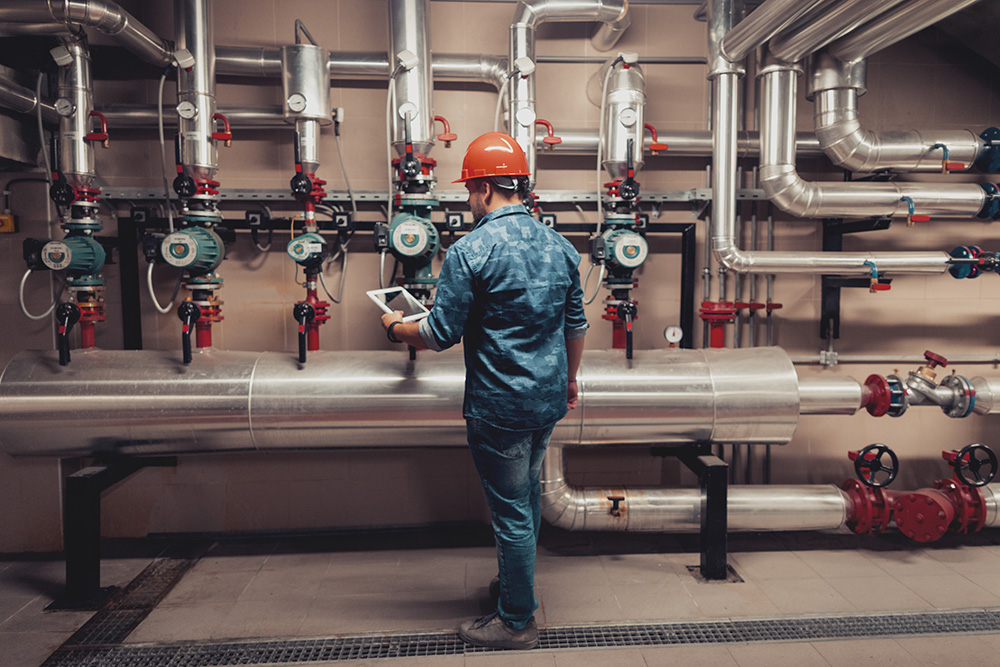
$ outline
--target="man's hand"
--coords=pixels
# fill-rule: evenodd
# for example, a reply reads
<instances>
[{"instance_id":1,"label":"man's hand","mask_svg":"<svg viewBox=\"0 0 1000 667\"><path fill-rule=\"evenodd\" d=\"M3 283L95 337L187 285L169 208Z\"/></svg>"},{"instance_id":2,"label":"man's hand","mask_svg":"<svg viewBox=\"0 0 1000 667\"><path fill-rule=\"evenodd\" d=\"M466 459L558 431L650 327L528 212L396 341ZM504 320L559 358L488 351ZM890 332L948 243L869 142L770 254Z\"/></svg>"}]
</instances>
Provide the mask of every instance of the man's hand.
<instances>
[{"instance_id":1,"label":"man's hand","mask_svg":"<svg viewBox=\"0 0 1000 667\"><path fill-rule=\"evenodd\" d=\"M576 380L572 380L568 382L567 401L567 409L572 410L578 406L578 385Z\"/></svg>"},{"instance_id":2,"label":"man's hand","mask_svg":"<svg viewBox=\"0 0 1000 667\"><path fill-rule=\"evenodd\" d=\"M394 322L402 322L403 318L403 311L398 311L398 310L391 313L386 313L382 315L381 320L384 328L388 330L389 326Z\"/></svg>"}]
</instances>

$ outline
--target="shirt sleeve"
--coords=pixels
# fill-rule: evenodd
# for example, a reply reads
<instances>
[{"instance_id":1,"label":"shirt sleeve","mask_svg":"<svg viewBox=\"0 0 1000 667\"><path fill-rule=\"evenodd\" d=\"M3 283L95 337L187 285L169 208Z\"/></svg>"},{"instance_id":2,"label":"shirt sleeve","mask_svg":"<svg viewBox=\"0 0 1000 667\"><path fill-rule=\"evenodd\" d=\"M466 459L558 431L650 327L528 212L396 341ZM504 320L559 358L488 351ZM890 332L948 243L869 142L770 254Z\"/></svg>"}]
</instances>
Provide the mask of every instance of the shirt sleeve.
<instances>
[{"instance_id":1,"label":"shirt sleeve","mask_svg":"<svg viewBox=\"0 0 1000 667\"><path fill-rule=\"evenodd\" d=\"M568 340L584 337L589 326L585 316L582 300L583 296L583 291L580 283L579 266L580 257L577 253L575 261L569 261L571 278L570 286L567 294L566 309L565 336Z\"/></svg>"},{"instance_id":2,"label":"shirt sleeve","mask_svg":"<svg viewBox=\"0 0 1000 667\"><path fill-rule=\"evenodd\" d=\"M473 301L474 275L467 258L460 248L452 247L447 253L438 280L434 306L431 310L430 315L421 321L418 330L425 344L432 350L439 351L452 347L461 340Z\"/></svg>"}]
</instances>

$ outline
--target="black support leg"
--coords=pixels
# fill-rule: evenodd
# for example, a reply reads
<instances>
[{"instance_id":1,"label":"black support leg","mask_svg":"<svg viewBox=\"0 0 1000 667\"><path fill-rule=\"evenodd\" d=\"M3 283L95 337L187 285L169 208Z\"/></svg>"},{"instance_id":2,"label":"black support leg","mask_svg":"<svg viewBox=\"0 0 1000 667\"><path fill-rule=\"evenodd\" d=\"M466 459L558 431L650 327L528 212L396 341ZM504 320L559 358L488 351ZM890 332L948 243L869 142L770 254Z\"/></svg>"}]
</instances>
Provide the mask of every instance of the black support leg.
<instances>
[{"instance_id":1,"label":"black support leg","mask_svg":"<svg viewBox=\"0 0 1000 667\"><path fill-rule=\"evenodd\" d=\"M727 576L727 539L728 517L727 513L728 467L726 463L717 457L709 455L698 458L702 491L701 510L701 554L700 567L703 578L715 580L724 580Z\"/></svg>"}]
</instances>

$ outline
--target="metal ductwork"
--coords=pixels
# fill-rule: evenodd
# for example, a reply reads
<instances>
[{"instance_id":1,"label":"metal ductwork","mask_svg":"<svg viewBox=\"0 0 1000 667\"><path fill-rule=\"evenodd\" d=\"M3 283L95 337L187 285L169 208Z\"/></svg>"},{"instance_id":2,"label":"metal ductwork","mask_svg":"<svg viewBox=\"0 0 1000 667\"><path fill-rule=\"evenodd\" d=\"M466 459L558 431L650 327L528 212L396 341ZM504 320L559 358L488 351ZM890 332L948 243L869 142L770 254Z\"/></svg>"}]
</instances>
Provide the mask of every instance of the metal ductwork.
<instances>
[{"instance_id":1,"label":"metal ductwork","mask_svg":"<svg viewBox=\"0 0 1000 667\"><path fill-rule=\"evenodd\" d=\"M881 15L873 21L846 36L832 43L829 48L830 53L842 61L851 62L865 58L979 1L977 0L912 0Z\"/></svg>"},{"instance_id":2,"label":"metal ductwork","mask_svg":"<svg viewBox=\"0 0 1000 667\"><path fill-rule=\"evenodd\" d=\"M460 354L422 355L416 362L399 352L317 352L302 366L293 354L228 352L205 348L189 366L175 352L80 350L69 366L60 366L54 352L24 352L13 358L0 377L0 448L12 456L77 456L99 454L161 454L256 450L436 447L465 447L466 435L462 413L465 367ZM792 436L800 413L799 381L787 354L779 348L636 351L634 360L626 360L623 351L586 351L580 371L580 406L559 423L551 440L555 445L676 444L723 442L787 444ZM840 387L827 400L842 406ZM820 400L815 389L807 390L812 406Z\"/></svg>"},{"instance_id":3,"label":"metal ductwork","mask_svg":"<svg viewBox=\"0 0 1000 667\"><path fill-rule=\"evenodd\" d=\"M518 3L510 28L509 55L509 67L515 68L520 59L526 58L535 64L535 33L539 24L549 21L598 21L613 26L606 31L599 31L600 43L595 40L595 47L609 49L614 46L615 41L628 24L628 0L522 0ZM508 130L525 152L533 186L536 168L535 129L535 75L531 73L525 76L514 73L510 78L507 86L509 117Z\"/></svg>"},{"instance_id":4,"label":"metal ductwork","mask_svg":"<svg viewBox=\"0 0 1000 667\"><path fill-rule=\"evenodd\" d=\"M192 68L178 68L178 106L190 103L192 111L181 115L179 126L182 160L188 174L196 179L213 180L218 169L218 150L212 135L215 130L216 99L215 90L215 57L213 21L210 0L180 0L176 6L175 18L179 49L187 49L195 59Z\"/></svg>"},{"instance_id":5,"label":"metal ductwork","mask_svg":"<svg viewBox=\"0 0 1000 667\"><path fill-rule=\"evenodd\" d=\"M41 104L43 120L52 123L58 122L59 117L52 105L40 100L34 91L20 85L12 78L15 73L7 68L0 65L0 105L20 113L29 114L37 114L37 107Z\"/></svg>"},{"instance_id":6,"label":"metal ductwork","mask_svg":"<svg viewBox=\"0 0 1000 667\"><path fill-rule=\"evenodd\" d=\"M833 163L845 169L866 172L882 169L941 172L943 163L948 162L950 170L968 170L985 148L985 141L970 130L938 131L926 134L916 130L884 132L879 133L861 128L858 110L858 98L866 92L865 60L848 64L834 58L825 51L812 58L807 96L814 100L816 136L823 150Z\"/></svg>"},{"instance_id":7,"label":"metal ductwork","mask_svg":"<svg viewBox=\"0 0 1000 667\"><path fill-rule=\"evenodd\" d=\"M807 24L786 29L769 42L769 50L774 57L785 62L796 62L838 38L843 36L898 4L903 0L843 0L832 5Z\"/></svg>"},{"instance_id":8,"label":"metal ductwork","mask_svg":"<svg viewBox=\"0 0 1000 667\"><path fill-rule=\"evenodd\" d=\"M173 61L173 49L169 42L159 37L116 3L109 0L5 0L0 7L0 23L26 23L31 24L54 23L62 25L73 24L95 28L99 31L110 36L119 44L147 62L164 68Z\"/></svg>"},{"instance_id":9,"label":"metal ductwork","mask_svg":"<svg viewBox=\"0 0 1000 667\"><path fill-rule=\"evenodd\" d=\"M781 31L820 5L824 4L827 0L766 0L737 25L727 32L721 41L720 48L722 56L732 62L740 62L753 50L766 42Z\"/></svg>"},{"instance_id":10,"label":"metal ductwork","mask_svg":"<svg viewBox=\"0 0 1000 667\"><path fill-rule=\"evenodd\" d=\"M430 45L427 33L428 7L429 0L388 0L389 20L389 48L388 57L393 64L389 83L394 100L390 115L392 146L401 157L406 151L405 125L409 123L410 142L416 154L428 155L434 144ZM416 57L415 65L404 65L399 58L404 52Z\"/></svg>"},{"instance_id":11,"label":"metal ductwork","mask_svg":"<svg viewBox=\"0 0 1000 667\"><path fill-rule=\"evenodd\" d=\"M55 168L63 174L74 189L91 188L96 177L94 152L91 143L86 138L90 131L91 113L93 109L93 92L90 54L85 41L74 36L61 41L73 60L68 65L58 68L58 98L66 107L59 119L59 155L53 158L57 160Z\"/></svg>"}]
</instances>

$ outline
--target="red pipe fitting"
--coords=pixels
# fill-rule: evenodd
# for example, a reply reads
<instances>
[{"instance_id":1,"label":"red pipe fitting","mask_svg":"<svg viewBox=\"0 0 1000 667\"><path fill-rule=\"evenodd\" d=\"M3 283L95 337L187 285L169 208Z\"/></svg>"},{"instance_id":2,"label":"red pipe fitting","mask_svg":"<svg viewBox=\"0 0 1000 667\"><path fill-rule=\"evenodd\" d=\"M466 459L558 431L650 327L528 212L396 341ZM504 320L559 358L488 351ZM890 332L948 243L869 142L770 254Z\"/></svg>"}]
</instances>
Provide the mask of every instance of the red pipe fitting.
<instances>
[{"instance_id":1,"label":"red pipe fitting","mask_svg":"<svg viewBox=\"0 0 1000 667\"><path fill-rule=\"evenodd\" d=\"M227 117L220 113L214 113L212 117L215 120L222 120L224 127L224 132L213 132L211 136L214 139L224 141L224 144L227 148L231 146L232 135L230 123Z\"/></svg>"},{"instance_id":2,"label":"red pipe fitting","mask_svg":"<svg viewBox=\"0 0 1000 667\"><path fill-rule=\"evenodd\" d=\"M450 125L446 119L442 116L434 116L433 120L436 121L441 122L443 126L443 133L437 136L439 141L445 142L445 148L450 148L451 142L457 140L457 135L452 133L451 134Z\"/></svg>"},{"instance_id":3,"label":"red pipe fitting","mask_svg":"<svg viewBox=\"0 0 1000 667\"><path fill-rule=\"evenodd\" d=\"M855 479L849 479L842 484L841 489L847 493L849 501L846 524L854 533L866 535L880 533L888 527L891 521L894 507L898 501L898 492L887 491L880 487L870 487Z\"/></svg>"},{"instance_id":4,"label":"red pipe fitting","mask_svg":"<svg viewBox=\"0 0 1000 667\"><path fill-rule=\"evenodd\" d=\"M703 301L698 315L710 328L710 348L725 348L726 324L734 322L737 312L733 302L725 302Z\"/></svg>"},{"instance_id":5,"label":"red pipe fitting","mask_svg":"<svg viewBox=\"0 0 1000 667\"><path fill-rule=\"evenodd\" d=\"M330 303L320 300L318 296L314 281L309 281L312 287L307 288L307 295L306 302L313 307L315 314L314 318L310 321L307 327L307 345L309 351L317 351L320 349L319 344L319 327L331 318L327 313Z\"/></svg>"},{"instance_id":6,"label":"red pipe fitting","mask_svg":"<svg viewBox=\"0 0 1000 667\"><path fill-rule=\"evenodd\" d=\"M91 110L88 117L95 117L99 118L100 126L100 130L97 132L92 132L85 135L85 140L96 141L101 141L104 148L109 148L108 126L106 118L102 113L95 110Z\"/></svg>"},{"instance_id":7,"label":"red pipe fitting","mask_svg":"<svg viewBox=\"0 0 1000 667\"><path fill-rule=\"evenodd\" d=\"M535 125L543 125L547 130L547 136L542 139L545 144L550 151L556 144L562 143L561 137L554 136L554 128L551 122L539 118L535 120Z\"/></svg>"},{"instance_id":8,"label":"red pipe fitting","mask_svg":"<svg viewBox=\"0 0 1000 667\"><path fill-rule=\"evenodd\" d=\"M668 145L658 142L657 132L654 126L648 123L644 123L644 128L650 132L652 137L652 142L649 148L654 155L661 151L668 151Z\"/></svg>"}]
</instances>

